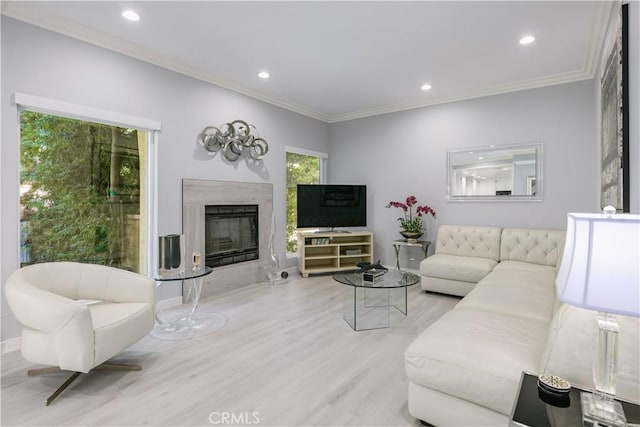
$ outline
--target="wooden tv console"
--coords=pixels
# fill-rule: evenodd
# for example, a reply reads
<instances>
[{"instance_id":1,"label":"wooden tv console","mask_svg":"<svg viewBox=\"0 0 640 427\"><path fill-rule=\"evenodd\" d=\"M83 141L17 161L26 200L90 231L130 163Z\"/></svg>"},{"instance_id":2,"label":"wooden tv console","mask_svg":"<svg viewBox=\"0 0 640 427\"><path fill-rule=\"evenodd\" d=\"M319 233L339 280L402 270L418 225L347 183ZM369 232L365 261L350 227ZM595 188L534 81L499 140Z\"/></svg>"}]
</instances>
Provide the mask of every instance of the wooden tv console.
<instances>
[{"instance_id":1,"label":"wooden tv console","mask_svg":"<svg viewBox=\"0 0 640 427\"><path fill-rule=\"evenodd\" d=\"M301 274L305 278L314 273L325 273L356 269L356 263L363 261L373 263L373 234L369 231L361 231L357 232L297 232L298 268Z\"/></svg>"}]
</instances>

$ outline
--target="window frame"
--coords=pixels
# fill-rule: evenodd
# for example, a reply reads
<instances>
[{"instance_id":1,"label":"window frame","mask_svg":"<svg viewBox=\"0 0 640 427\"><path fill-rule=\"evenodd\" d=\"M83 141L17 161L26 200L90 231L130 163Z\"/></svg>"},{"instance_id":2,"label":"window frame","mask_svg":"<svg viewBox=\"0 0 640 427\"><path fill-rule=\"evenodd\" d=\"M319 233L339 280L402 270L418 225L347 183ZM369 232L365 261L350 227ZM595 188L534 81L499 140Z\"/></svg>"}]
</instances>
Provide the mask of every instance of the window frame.
<instances>
[{"instance_id":1,"label":"window frame","mask_svg":"<svg viewBox=\"0 0 640 427\"><path fill-rule=\"evenodd\" d=\"M158 135L162 128L162 124L158 121L67 102L17 92L13 93L13 103L17 106L18 122L22 111L29 111L47 114L72 119L88 121L113 126L136 129L147 132L147 152L145 181L147 184L145 202L147 208L146 229L146 244L148 249L145 264L146 271L142 273L150 276L157 266L157 248L154 243L157 239L157 175L158 155L157 151ZM18 145L21 145L20 135L18 131ZM18 238L18 246L16 254L20 251ZM20 205L18 192L17 206ZM19 223L16 229L19 234Z\"/></svg>"},{"instance_id":2,"label":"window frame","mask_svg":"<svg viewBox=\"0 0 640 427\"><path fill-rule=\"evenodd\" d=\"M286 191L287 193L286 184L287 180L286 175L286 161L287 153L290 153L315 157L319 158L319 184L326 184L326 174L328 159L328 155L327 153L310 150L292 146L285 146L285 210L285 238L286 236L286 227L287 223L286 218L287 207L286 202ZM297 253L287 252L287 245L285 241L285 254L287 259L297 258Z\"/></svg>"}]
</instances>

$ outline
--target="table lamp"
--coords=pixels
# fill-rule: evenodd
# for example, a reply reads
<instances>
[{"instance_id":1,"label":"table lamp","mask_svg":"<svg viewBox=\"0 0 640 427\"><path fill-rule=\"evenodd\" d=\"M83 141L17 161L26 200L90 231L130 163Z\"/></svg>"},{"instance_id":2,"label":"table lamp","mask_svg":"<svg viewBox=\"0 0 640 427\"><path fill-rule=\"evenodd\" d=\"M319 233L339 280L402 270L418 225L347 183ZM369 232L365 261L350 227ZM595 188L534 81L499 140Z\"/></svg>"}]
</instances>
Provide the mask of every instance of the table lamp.
<instances>
[{"instance_id":1,"label":"table lamp","mask_svg":"<svg viewBox=\"0 0 640 427\"><path fill-rule=\"evenodd\" d=\"M602 214L589 214L569 213L564 253L556 281L558 297L561 301L582 308L596 311L594 333L595 337L594 344L593 376L595 393L582 393L581 400L584 419L603 423L610 426L627 425L621 404L614 400L616 367L618 348L618 325L615 315L640 317L640 215L615 214L615 208L607 206Z\"/></svg>"}]
</instances>

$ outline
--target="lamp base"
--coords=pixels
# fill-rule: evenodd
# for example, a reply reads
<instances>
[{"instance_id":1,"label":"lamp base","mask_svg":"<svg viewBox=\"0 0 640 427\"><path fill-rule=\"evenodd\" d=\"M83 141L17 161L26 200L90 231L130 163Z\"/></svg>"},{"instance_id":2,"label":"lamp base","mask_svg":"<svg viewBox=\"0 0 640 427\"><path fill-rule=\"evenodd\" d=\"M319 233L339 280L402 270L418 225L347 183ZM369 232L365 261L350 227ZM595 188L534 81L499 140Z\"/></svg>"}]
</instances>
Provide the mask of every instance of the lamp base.
<instances>
[{"instance_id":1,"label":"lamp base","mask_svg":"<svg viewBox=\"0 0 640 427\"><path fill-rule=\"evenodd\" d=\"M602 425L610 427L626 427L627 423L621 403L609 398L603 398L587 392L581 392L581 402L583 421L595 425Z\"/></svg>"}]
</instances>

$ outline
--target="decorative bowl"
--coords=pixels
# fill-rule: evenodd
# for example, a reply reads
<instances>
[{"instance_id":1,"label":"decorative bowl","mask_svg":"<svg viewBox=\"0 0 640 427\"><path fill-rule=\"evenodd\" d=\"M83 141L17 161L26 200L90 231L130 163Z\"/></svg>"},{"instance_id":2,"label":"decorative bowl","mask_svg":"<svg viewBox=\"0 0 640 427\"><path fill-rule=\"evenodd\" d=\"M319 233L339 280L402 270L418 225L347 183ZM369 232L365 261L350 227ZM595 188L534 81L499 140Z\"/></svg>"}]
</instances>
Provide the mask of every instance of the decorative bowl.
<instances>
[{"instance_id":1,"label":"decorative bowl","mask_svg":"<svg viewBox=\"0 0 640 427\"><path fill-rule=\"evenodd\" d=\"M415 241L421 237L421 236L425 233L421 232L420 232L400 231L400 234L408 241Z\"/></svg>"}]
</instances>

